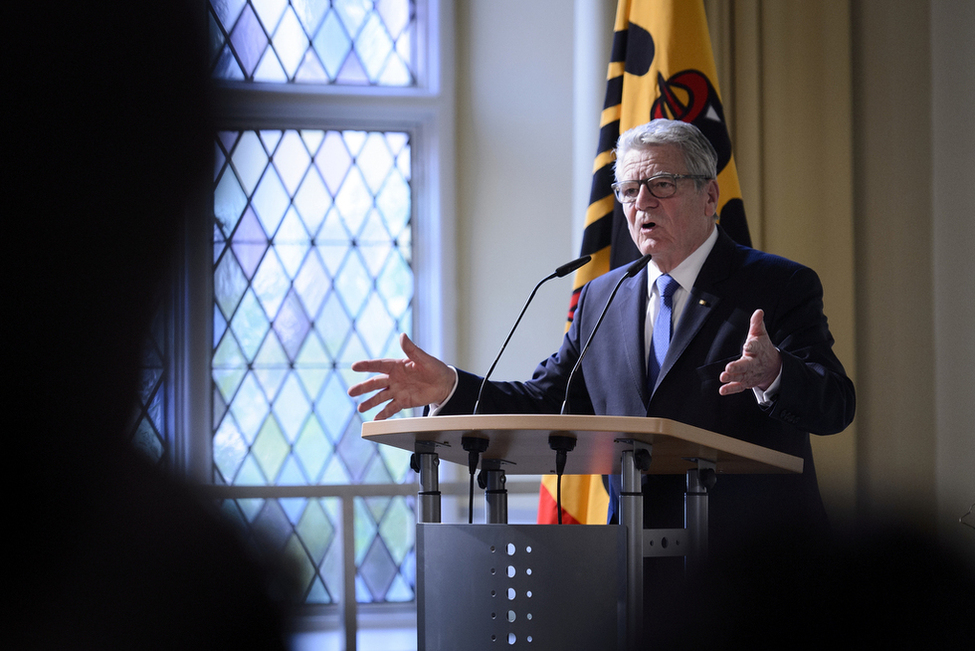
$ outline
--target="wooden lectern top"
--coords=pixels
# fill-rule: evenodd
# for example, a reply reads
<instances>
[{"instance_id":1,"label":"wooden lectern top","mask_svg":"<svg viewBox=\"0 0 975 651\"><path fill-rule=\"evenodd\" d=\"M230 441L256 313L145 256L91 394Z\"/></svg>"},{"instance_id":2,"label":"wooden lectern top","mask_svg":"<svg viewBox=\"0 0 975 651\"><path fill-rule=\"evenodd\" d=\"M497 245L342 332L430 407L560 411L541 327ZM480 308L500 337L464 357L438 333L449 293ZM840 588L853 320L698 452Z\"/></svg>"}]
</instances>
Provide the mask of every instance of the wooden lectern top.
<instances>
[{"instance_id":1,"label":"wooden lectern top","mask_svg":"<svg viewBox=\"0 0 975 651\"><path fill-rule=\"evenodd\" d=\"M564 474L619 474L621 469L621 452L630 448L630 440L652 444L651 474L683 474L701 459L715 463L715 472L733 474L802 473L803 462L801 458L668 419L638 417L531 414L502 414L401 418L363 423L362 438L413 452L418 441L435 444L433 451L442 459L467 466L469 453L463 447L462 438L469 436L488 440L487 448L481 455L481 460L503 460L502 468L508 474L555 474L556 452L549 446L549 435L555 434L576 439L575 449L568 453Z\"/></svg>"}]
</instances>

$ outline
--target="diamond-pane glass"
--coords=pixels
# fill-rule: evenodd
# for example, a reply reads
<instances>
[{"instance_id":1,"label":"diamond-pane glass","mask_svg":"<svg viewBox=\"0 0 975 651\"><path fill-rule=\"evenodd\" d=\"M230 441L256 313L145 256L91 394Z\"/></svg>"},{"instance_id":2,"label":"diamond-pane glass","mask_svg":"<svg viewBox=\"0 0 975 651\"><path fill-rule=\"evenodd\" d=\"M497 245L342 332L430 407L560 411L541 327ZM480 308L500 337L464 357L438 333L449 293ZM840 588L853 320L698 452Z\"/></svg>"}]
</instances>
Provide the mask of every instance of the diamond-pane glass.
<instances>
[{"instance_id":1,"label":"diamond-pane glass","mask_svg":"<svg viewBox=\"0 0 975 651\"><path fill-rule=\"evenodd\" d=\"M396 497L355 498L355 561L357 570L356 583L356 595L358 603L412 601L414 597L415 579L414 539L415 529L414 513L411 504L412 498Z\"/></svg>"},{"instance_id":2,"label":"diamond-pane glass","mask_svg":"<svg viewBox=\"0 0 975 651\"><path fill-rule=\"evenodd\" d=\"M358 359L393 355L398 332L412 333L413 291L409 134L384 132L285 130L222 132L215 141L219 164L214 183L214 332L211 364L213 388L213 482L241 486L404 483L414 480L407 455L364 441L360 434L362 419L346 389L356 379L349 366ZM298 565L308 603L334 603L340 588L341 555L330 545L338 521L324 500L290 500L234 501L232 510L266 536L270 535ZM407 601L413 600L413 502L399 498L368 498L356 510L357 592L360 602ZM239 10L275 14L273 1Z\"/></svg>"},{"instance_id":3,"label":"diamond-pane glass","mask_svg":"<svg viewBox=\"0 0 975 651\"><path fill-rule=\"evenodd\" d=\"M131 443L148 458L162 467L171 462L167 455L169 451L167 405L170 380L167 368L171 353L169 311L164 302L160 300L156 307L150 332L144 347L141 368L141 380L133 420L130 426Z\"/></svg>"},{"instance_id":4,"label":"diamond-pane glass","mask_svg":"<svg viewBox=\"0 0 975 651\"><path fill-rule=\"evenodd\" d=\"M405 471L358 437L361 419L347 395L349 365L358 358L384 356L395 344L397 332L412 332L411 203L408 133L285 130L220 134L215 143L223 161L214 184L214 304L215 326L212 368L215 404L214 441L215 479L218 483L276 485L284 472L298 472L305 484L402 480ZM273 187L273 201L261 188ZM274 13L270 2L260 10Z\"/></svg>"},{"instance_id":5,"label":"diamond-pane glass","mask_svg":"<svg viewBox=\"0 0 975 651\"><path fill-rule=\"evenodd\" d=\"M223 501L222 510L238 527L242 535L262 545L270 546L272 552L281 554L289 573L290 585L297 599L309 604L334 604L340 602L342 586L342 509L340 498L282 498L254 500L244 499Z\"/></svg>"},{"instance_id":6,"label":"diamond-pane glass","mask_svg":"<svg viewBox=\"0 0 975 651\"><path fill-rule=\"evenodd\" d=\"M411 0L209 0L210 62L213 78L268 83L285 83L401 87L415 86L417 82L415 48L416 38L416 2Z\"/></svg>"},{"instance_id":7,"label":"diamond-pane glass","mask_svg":"<svg viewBox=\"0 0 975 651\"><path fill-rule=\"evenodd\" d=\"M237 527L243 536L283 556L296 597L308 604L337 604L341 598L343 562L342 505L340 498L225 499L221 509ZM359 603L409 602L415 600L415 525L413 497L385 497L354 498L353 536L356 573L356 596Z\"/></svg>"}]
</instances>

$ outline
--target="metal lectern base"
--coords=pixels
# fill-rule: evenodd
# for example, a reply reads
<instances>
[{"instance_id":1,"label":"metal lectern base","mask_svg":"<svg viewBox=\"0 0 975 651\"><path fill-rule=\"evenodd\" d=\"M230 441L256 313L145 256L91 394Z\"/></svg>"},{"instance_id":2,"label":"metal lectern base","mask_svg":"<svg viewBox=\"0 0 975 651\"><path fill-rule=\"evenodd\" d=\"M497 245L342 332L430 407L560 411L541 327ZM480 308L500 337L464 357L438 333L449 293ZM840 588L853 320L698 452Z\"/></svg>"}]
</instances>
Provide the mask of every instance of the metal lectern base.
<instances>
[{"instance_id":1,"label":"metal lectern base","mask_svg":"<svg viewBox=\"0 0 975 651\"><path fill-rule=\"evenodd\" d=\"M615 526L508 525L504 524L462 525L417 524L417 558L418 648L422 650L467 650L512 648L559 649L625 649L626 597L626 527Z\"/></svg>"},{"instance_id":2,"label":"metal lectern base","mask_svg":"<svg viewBox=\"0 0 975 651\"><path fill-rule=\"evenodd\" d=\"M802 472L803 459L667 419L635 417L526 414L502 414L385 420L363 423L363 437L415 452L410 466L420 475L417 502L417 574L418 638L420 650L452 651L517 647L543 649L645 649L644 629L643 557L684 555L686 571L693 573L707 557L708 493L719 473ZM552 451L562 452L565 437L576 441L564 467L566 474L621 474L620 526L508 525L503 473L540 474L552 472ZM473 467L471 453L480 451L482 474L487 471L485 501L489 525L442 525L438 469L441 453L446 460ZM641 473L668 475L686 474L685 529L644 531ZM556 470L562 470L560 457L555 457Z\"/></svg>"}]
</instances>

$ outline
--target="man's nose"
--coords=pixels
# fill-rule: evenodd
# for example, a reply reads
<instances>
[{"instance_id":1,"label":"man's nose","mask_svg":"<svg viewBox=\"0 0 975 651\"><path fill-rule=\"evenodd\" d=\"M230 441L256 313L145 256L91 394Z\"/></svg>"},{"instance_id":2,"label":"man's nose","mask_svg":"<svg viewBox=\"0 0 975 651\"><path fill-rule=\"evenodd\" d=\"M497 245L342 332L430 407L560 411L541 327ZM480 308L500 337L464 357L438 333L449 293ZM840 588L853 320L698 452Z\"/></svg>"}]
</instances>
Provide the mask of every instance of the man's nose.
<instances>
[{"instance_id":1,"label":"man's nose","mask_svg":"<svg viewBox=\"0 0 975 651\"><path fill-rule=\"evenodd\" d=\"M636 205L639 210L643 210L657 206L659 203L659 199L652 194L646 184L642 182L636 202Z\"/></svg>"}]
</instances>

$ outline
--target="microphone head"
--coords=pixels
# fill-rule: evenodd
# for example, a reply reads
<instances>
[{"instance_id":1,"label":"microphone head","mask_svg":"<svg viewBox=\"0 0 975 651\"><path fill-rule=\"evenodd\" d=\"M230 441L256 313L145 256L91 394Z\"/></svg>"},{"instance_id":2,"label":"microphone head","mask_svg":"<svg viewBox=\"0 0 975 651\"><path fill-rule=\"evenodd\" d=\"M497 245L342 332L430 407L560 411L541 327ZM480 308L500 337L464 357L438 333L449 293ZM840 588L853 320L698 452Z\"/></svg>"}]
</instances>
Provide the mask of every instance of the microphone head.
<instances>
[{"instance_id":1,"label":"microphone head","mask_svg":"<svg viewBox=\"0 0 975 651\"><path fill-rule=\"evenodd\" d=\"M561 278L573 272L588 263L591 259L591 255L586 255L577 259L558 267L555 272L556 277Z\"/></svg>"},{"instance_id":2,"label":"microphone head","mask_svg":"<svg viewBox=\"0 0 975 651\"><path fill-rule=\"evenodd\" d=\"M626 272L625 277L633 277L648 264L652 257L652 254L646 254L638 260L632 263Z\"/></svg>"}]
</instances>

